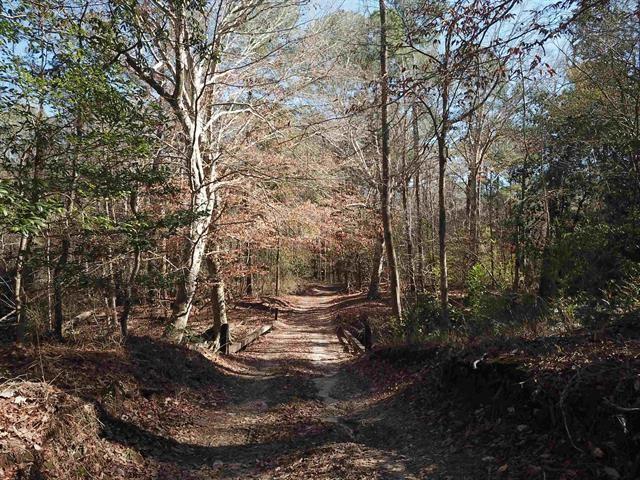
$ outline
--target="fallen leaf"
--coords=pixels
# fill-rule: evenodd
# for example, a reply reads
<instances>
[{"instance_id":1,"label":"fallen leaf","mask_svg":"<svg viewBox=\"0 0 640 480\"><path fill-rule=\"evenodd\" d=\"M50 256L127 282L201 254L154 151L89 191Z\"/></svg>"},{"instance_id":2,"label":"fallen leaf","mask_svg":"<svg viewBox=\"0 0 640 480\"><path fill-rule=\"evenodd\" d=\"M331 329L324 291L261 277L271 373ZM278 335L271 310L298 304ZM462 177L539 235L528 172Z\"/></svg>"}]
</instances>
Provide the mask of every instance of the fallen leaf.
<instances>
[{"instance_id":1,"label":"fallen leaf","mask_svg":"<svg viewBox=\"0 0 640 480\"><path fill-rule=\"evenodd\" d=\"M0 398L12 398L15 394L15 390L7 389L6 389L1 392L0 393Z\"/></svg>"}]
</instances>

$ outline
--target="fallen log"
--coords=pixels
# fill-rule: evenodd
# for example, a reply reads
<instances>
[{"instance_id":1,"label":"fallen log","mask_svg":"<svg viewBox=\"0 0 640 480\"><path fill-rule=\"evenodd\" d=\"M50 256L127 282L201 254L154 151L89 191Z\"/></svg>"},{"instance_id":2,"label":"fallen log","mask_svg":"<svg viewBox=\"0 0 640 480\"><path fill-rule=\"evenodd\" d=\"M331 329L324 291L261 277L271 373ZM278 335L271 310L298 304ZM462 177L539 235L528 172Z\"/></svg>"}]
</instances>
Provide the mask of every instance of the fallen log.
<instances>
[{"instance_id":1,"label":"fallen log","mask_svg":"<svg viewBox=\"0 0 640 480\"><path fill-rule=\"evenodd\" d=\"M230 354L236 353L247 347L261 336L271 331L273 325L265 325L255 330L251 333L238 341L232 342L226 345L226 348L222 348L222 352Z\"/></svg>"},{"instance_id":2,"label":"fallen log","mask_svg":"<svg viewBox=\"0 0 640 480\"><path fill-rule=\"evenodd\" d=\"M82 323L92 318L102 318L107 316L106 312L103 312L95 310L88 310L82 312L68 320L63 324L63 331L66 333L73 330L77 325Z\"/></svg>"},{"instance_id":3,"label":"fallen log","mask_svg":"<svg viewBox=\"0 0 640 480\"><path fill-rule=\"evenodd\" d=\"M346 353L350 353L357 354L365 352L365 348L359 340L347 329L343 327L340 331L336 330L336 334Z\"/></svg>"}]
</instances>

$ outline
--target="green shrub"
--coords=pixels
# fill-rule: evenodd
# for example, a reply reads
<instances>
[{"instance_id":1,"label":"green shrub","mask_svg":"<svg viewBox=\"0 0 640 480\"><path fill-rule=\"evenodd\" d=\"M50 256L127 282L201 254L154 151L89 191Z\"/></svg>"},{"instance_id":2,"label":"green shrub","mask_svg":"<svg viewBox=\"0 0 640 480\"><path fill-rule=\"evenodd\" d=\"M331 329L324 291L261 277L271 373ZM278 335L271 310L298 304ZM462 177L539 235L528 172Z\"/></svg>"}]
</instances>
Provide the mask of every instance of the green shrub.
<instances>
[{"instance_id":1,"label":"green shrub","mask_svg":"<svg viewBox=\"0 0 640 480\"><path fill-rule=\"evenodd\" d=\"M394 321L394 332L397 338L412 343L439 338L446 336L451 332L444 332L441 327L441 309L439 299L433 295L427 294L422 294L418 296L416 303L406 308L401 322ZM464 330L465 319L462 313L455 306L450 306L449 311L449 316L451 323L451 331L460 332Z\"/></svg>"},{"instance_id":2,"label":"green shrub","mask_svg":"<svg viewBox=\"0 0 640 480\"><path fill-rule=\"evenodd\" d=\"M406 310L402 320L401 331L402 336L409 342L413 342L423 340L427 336L429 332L436 330L439 325L441 316L441 311L438 300L433 296L424 294L419 296L416 303L411 307Z\"/></svg>"}]
</instances>

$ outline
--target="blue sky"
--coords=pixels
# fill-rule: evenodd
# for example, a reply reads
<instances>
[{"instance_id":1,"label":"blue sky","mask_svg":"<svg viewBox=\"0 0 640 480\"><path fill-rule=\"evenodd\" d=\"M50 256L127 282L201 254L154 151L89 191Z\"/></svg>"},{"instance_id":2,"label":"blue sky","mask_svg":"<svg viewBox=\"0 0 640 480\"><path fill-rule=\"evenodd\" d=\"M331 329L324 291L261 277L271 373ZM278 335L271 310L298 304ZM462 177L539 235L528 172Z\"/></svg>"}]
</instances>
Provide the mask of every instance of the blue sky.
<instances>
[{"instance_id":1,"label":"blue sky","mask_svg":"<svg viewBox=\"0 0 640 480\"><path fill-rule=\"evenodd\" d=\"M379 0L312 0L312 4L317 6L319 11L329 12L343 9L348 10L364 12L373 12L378 10ZM561 56L558 46L562 47L562 49L568 49L566 37L563 36L547 43L545 52L537 52L544 56L546 61L556 64ZM555 0L522 0L522 4L514 11L523 13L523 19L529 16L523 12L538 10L558 2Z\"/></svg>"},{"instance_id":2,"label":"blue sky","mask_svg":"<svg viewBox=\"0 0 640 480\"><path fill-rule=\"evenodd\" d=\"M371 10L378 10L378 0L314 0L315 3L325 8L332 9L341 9L358 11ZM555 0L523 0L523 4L522 7L526 9L537 8L549 5L555 2Z\"/></svg>"}]
</instances>

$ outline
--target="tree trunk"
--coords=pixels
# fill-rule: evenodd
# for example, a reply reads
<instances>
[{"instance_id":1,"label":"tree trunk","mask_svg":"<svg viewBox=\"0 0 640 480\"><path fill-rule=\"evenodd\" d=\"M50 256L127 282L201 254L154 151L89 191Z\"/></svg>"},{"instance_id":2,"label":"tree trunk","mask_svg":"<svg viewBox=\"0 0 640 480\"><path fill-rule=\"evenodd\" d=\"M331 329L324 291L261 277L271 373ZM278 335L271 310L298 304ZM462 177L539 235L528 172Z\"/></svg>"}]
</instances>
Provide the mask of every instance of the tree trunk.
<instances>
[{"instance_id":1,"label":"tree trunk","mask_svg":"<svg viewBox=\"0 0 640 480\"><path fill-rule=\"evenodd\" d=\"M494 288L496 287L495 270L495 258L494 239L495 241L494 232L494 202L493 181L491 170L489 170L488 180L489 192L488 191L489 199L489 243L490 265L491 274L492 282Z\"/></svg>"},{"instance_id":2,"label":"tree trunk","mask_svg":"<svg viewBox=\"0 0 640 480\"><path fill-rule=\"evenodd\" d=\"M202 262L205 256L206 236L210 221L199 218L192 226L191 244L187 248L187 266L183 269L183 274L178 281L175 301L172 307L173 313L173 331L170 332L170 338L174 341L178 343L182 341L192 308L197 286L197 282Z\"/></svg>"},{"instance_id":3,"label":"tree trunk","mask_svg":"<svg viewBox=\"0 0 640 480\"><path fill-rule=\"evenodd\" d=\"M120 331L122 338L126 338L128 334L128 322L133 304L134 298L134 292L136 280L140 269L141 261L141 253L140 249L136 247L134 251L133 263L127 283L127 286L125 290L125 295L122 314L119 321L120 327Z\"/></svg>"},{"instance_id":4,"label":"tree trunk","mask_svg":"<svg viewBox=\"0 0 640 480\"><path fill-rule=\"evenodd\" d=\"M70 220L74 210L76 194L75 190L77 182L77 169L80 158L80 151L76 150L72 158L72 176L70 190L68 200L65 207L65 219L63 237L61 243L61 252L55 267L53 279L54 291L54 334L60 341L63 337L62 329L64 320L63 307L63 277L68 263L70 248L71 250ZM83 117L79 108L76 114L76 135L78 139L82 138L83 132Z\"/></svg>"},{"instance_id":5,"label":"tree trunk","mask_svg":"<svg viewBox=\"0 0 640 480\"><path fill-rule=\"evenodd\" d=\"M524 205L526 196L527 176L529 153L526 124L527 124L527 100L524 75L521 75L522 113L522 137L525 153L523 161L521 178L520 179L520 200L516 217L515 248L515 255L513 279L513 292L519 292L521 272L523 270L525 261L523 245L524 235Z\"/></svg>"},{"instance_id":6,"label":"tree trunk","mask_svg":"<svg viewBox=\"0 0 640 480\"><path fill-rule=\"evenodd\" d=\"M438 139L438 154L439 166L438 189L439 223L438 235L439 241L440 292L441 318L442 327L446 329L450 329L449 309L447 259L446 244L446 216L445 193L445 178L447 157L446 144L446 130L443 125L441 134Z\"/></svg>"},{"instance_id":7,"label":"tree trunk","mask_svg":"<svg viewBox=\"0 0 640 480\"><path fill-rule=\"evenodd\" d=\"M351 281L350 262L346 258L342 263L342 267L343 271L344 287L346 293L351 293L352 286L351 285Z\"/></svg>"},{"instance_id":8,"label":"tree trunk","mask_svg":"<svg viewBox=\"0 0 640 480\"><path fill-rule=\"evenodd\" d=\"M253 274L252 270L253 266L253 258L251 249L249 241L247 242L245 252L246 262L246 266L248 271L245 277L245 291L246 295L251 296L253 295Z\"/></svg>"},{"instance_id":9,"label":"tree trunk","mask_svg":"<svg viewBox=\"0 0 640 480\"><path fill-rule=\"evenodd\" d=\"M206 335L213 343L216 349L220 347L220 331L223 324L228 324L226 310L225 289L224 282L221 276L217 252L214 252L212 255L208 256L206 262L209 275L212 282L211 298L213 321L213 326Z\"/></svg>"},{"instance_id":10,"label":"tree trunk","mask_svg":"<svg viewBox=\"0 0 640 480\"><path fill-rule=\"evenodd\" d=\"M54 323L53 310L54 301L53 298L53 272L51 268L52 261L51 256L51 231L52 230L48 229L46 235L46 261L47 269L46 267L47 275L47 323L49 331L53 330Z\"/></svg>"},{"instance_id":11,"label":"tree trunk","mask_svg":"<svg viewBox=\"0 0 640 480\"><path fill-rule=\"evenodd\" d=\"M469 246L469 260L467 265L469 269L478 261L479 249L478 226L478 215L479 211L478 196L478 167L477 164L471 166L468 173L467 186L467 214L468 224Z\"/></svg>"},{"instance_id":12,"label":"tree trunk","mask_svg":"<svg viewBox=\"0 0 640 480\"><path fill-rule=\"evenodd\" d=\"M26 257L31 237L27 234L21 234L17 255L13 285L14 295L14 304L17 326L17 336L19 341L23 340L26 327L26 317L24 291L24 280Z\"/></svg>"},{"instance_id":13,"label":"tree trunk","mask_svg":"<svg viewBox=\"0 0 640 480\"><path fill-rule=\"evenodd\" d=\"M380 299L380 284L384 263L384 254L385 250L384 245L384 235L380 235L379 241L377 241L373 257L369 288L368 287L367 299L372 300L376 300Z\"/></svg>"},{"instance_id":14,"label":"tree trunk","mask_svg":"<svg viewBox=\"0 0 640 480\"><path fill-rule=\"evenodd\" d=\"M424 247L423 236L424 232L423 226L421 194L421 181L420 174L421 166L419 162L419 136L417 110L416 102L412 106L412 133L413 139L414 161L416 162L415 185L416 224L417 263L417 286L420 291L424 291L425 287L424 268Z\"/></svg>"},{"instance_id":15,"label":"tree trunk","mask_svg":"<svg viewBox=\"0 0 640 480\"><path fill-rule=\"evenodd\" d=\"M189 154L189 168L192 194L191 199L191 212L198 214L192 221L190 228L184 263L183 273L178 279L176 289L176 297L172 306L172 318L173 328L169 333L169 337L176 342L181 342L190 316L197 287L198 278L203 261L216 198L212 185L207 185L202 177L203 163L199 140L201 133L201 126L192 128L192 134L188 136L192 141ZM215 178L214 166L212 164L209 178ZM201 120L194 123L201 125Z\"/></svg>"},{"instance_id":16,"label":"tree trunk","mask_svg":"<svg viewBox=\"0 0 640 480\"><path fill-rule=\"evenodd\" d=\"M276 264L275 287L275 296L279 296L280 292L281 275L280 262L281 250L280 239L278 239L277 247L276 252Z\"/></svg>"},{"instance_id":17,"label":"tree trunk","mask_svg":"<svg viewBox=\"0 0 640 480\"><path fill-rule=\"evenodd\" d=\"M134 251L133 262L125 290L125 295L122 314L119 321L121 335L123 339L126 339L128 332L128 321L133 304L134 298L135 283L140 269L142 252L135 238L134 240ZM133 216L138 216L138 196L136 191L133 191L130 197L130 205Z\"/></svg>"},{"instance_id":18,"label":"tree trunk","mask_svg":"<svg viewBox=\"0 0 640 480\"><path fill-rule=\"evenodd\" d=\"M542 261L539 280L539 285L538 294L544 299L550 299L556 294L558 288L556 279L557 274L553 259L552 252L553 231L552 227L557 214L557 200L549 198L548 190L545 185L544 194L545 215L546 225L543 251L542 254ZM556 188L556 185L551 186Z\"/></svg>"},{"instance_id":19,"label":"tree trunk","mask_svg":"<svg viewBox=\"0 0 640 480\"><path fill-rule=\"evenodd\" d=\"M409 176L406 171L407 170L406 159L406 148L403 148L402 165L403 169L402 190L402 203L404 215L405 234L407 245L407 259L409 283L409 290L412 297L415 298L416 292L416 281L414 263L414 251L412 233L412 219L409 202Z\"/></svg>"},{"instance_id":20,"label":"tree trunk","mask_svg":"<svg viewBox=\"0 0 640 480\"><path fill-rule=\"evenodd\" d=\"M67 266L70 247L70 238L68 234L68 229L63 233L63 237L61 245L61 252L58 260L55 265L53 277L54 297L54 334L57 339L61 340L63 337L63 323L64 319L63 306L63 274Z\"/></svg>"},{"instance_id":21,"label":"tree trunk","mask_svg":"<svg viewBox=\"0 0 640 480\"><path fill-rule=\"evenodd\" d=\"M518 211L516 217L515 254L513 280L513 291L516 292L520 290L520 285L521 273L524 267L524 255L522 243L524 234L524 206L526 187L526 176L525 169L523 168L520 185L520 201L517 207Z\"/></svg>"},{"instance_id":22,"label":"tree trunk","mask_svg":"<svg viewBox=\"0 0 640 480\"><path fill-rule=\"evenodd\" d=\"M392 231L390 202L391 198L390 191L391 180L390 176L389 141L388 104L389 87L388 83L387 62L386 21L386 8L384 0L379 0L380 12L380 65L381 99L382 142L381 169L381 212L389 273L393 314L398 319L402 318L401 288Z\"/></svg>"}]
</instances>

